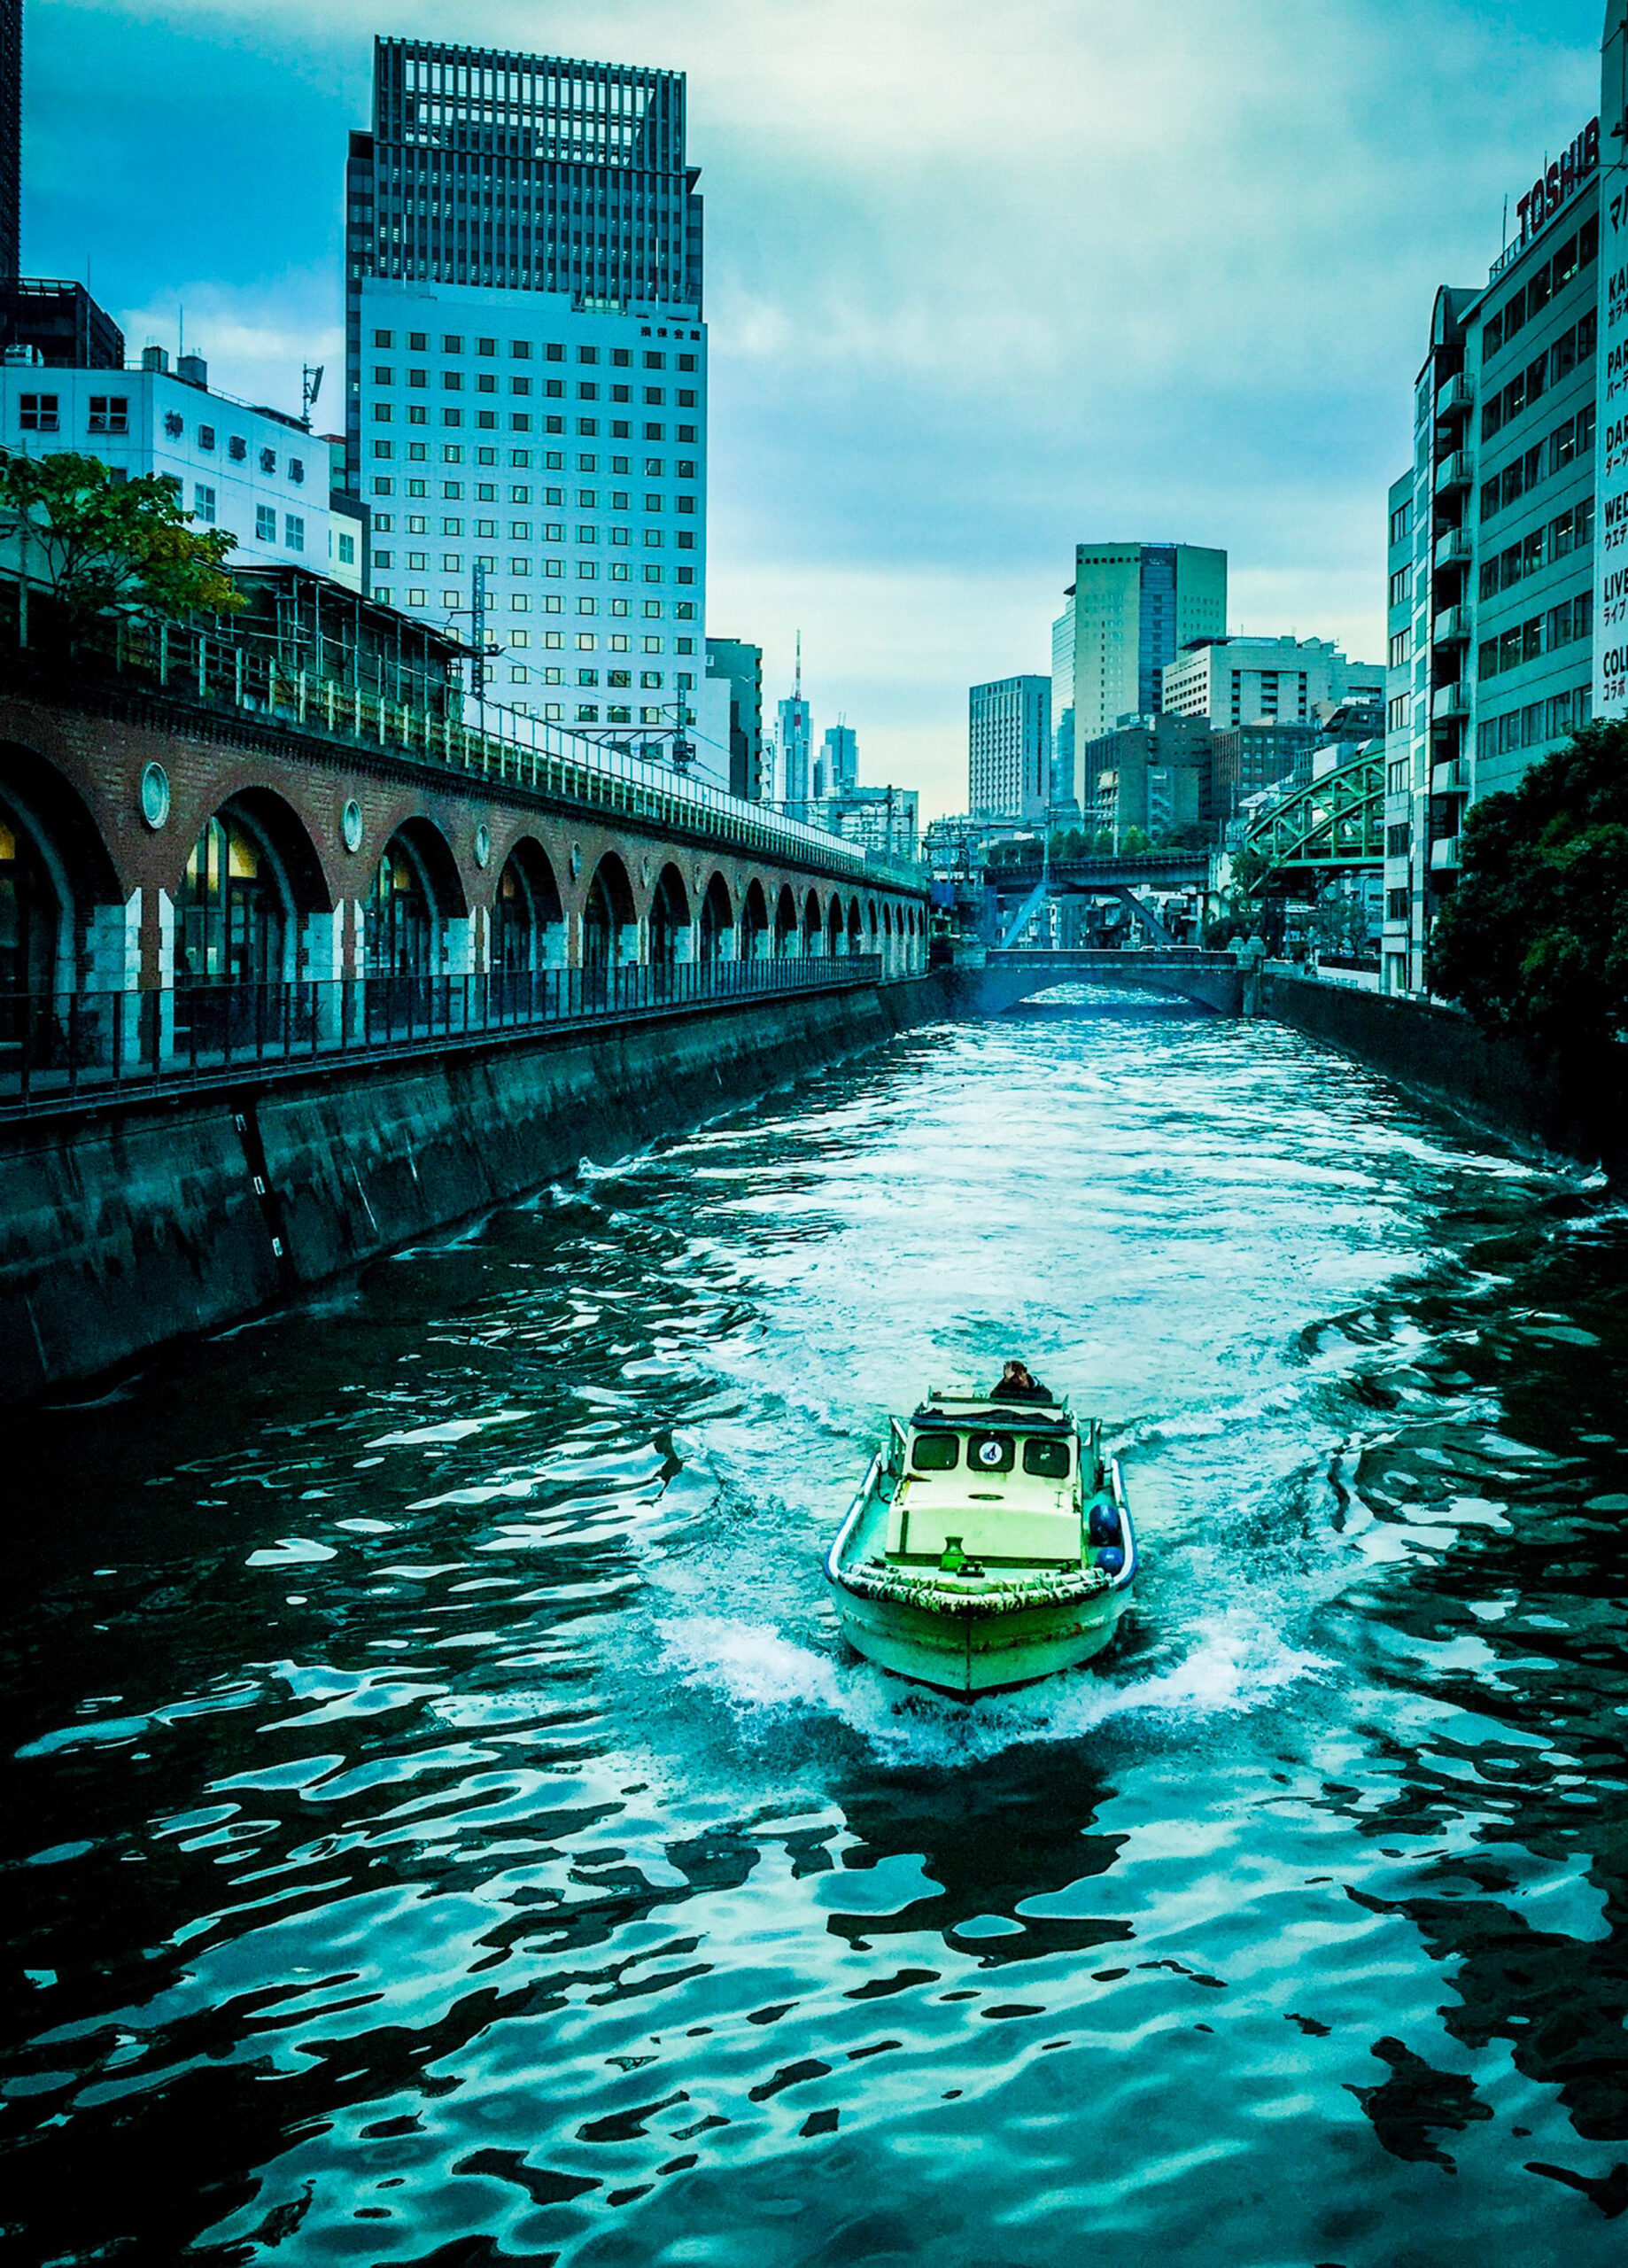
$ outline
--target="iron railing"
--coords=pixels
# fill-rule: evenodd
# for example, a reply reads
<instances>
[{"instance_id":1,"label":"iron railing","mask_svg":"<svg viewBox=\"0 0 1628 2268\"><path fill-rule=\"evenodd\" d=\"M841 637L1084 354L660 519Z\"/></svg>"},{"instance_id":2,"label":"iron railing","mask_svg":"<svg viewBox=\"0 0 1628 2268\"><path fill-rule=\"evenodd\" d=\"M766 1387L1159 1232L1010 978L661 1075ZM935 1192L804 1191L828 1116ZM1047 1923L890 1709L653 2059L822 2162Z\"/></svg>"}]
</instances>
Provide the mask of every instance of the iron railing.
<instances>
[{"instance_id":1,"label":"iron railing","mask_svg":"<svg viewBox=\"0 0 1628 2268\"><path fill-rule=\"evenodd\" d=\"M602 737L491 702L478 702L454 681L440 690L436 704L396 702L376 690L288 665L258 640L163 622L118 627L114 633L76 649L76 662L89 680L104 672L114 680L150 687L190 704L277 721L311 734L395 754L443 770L719 841L740 850L795 858L852 878L924 891L926 870L912 859L881 854L638 754L639 728Z\"/></svg>"},{"instance_id":2,"label":"iron railing","mask_svg":"<svg viewBox=\"0 0 1628 2268\"><path fill-rule=\"evenodd\" d=\"M313 1068L515 1039L549 1029L602 1024L780 995L876 983L884 974L881 956L841 955L705 962L646 963L457 975L384 975L254 984L182 986L165 990L0 994L0 1117L35 1114L115 1095L306 1074Z\"/></svg>"}]
</instances>

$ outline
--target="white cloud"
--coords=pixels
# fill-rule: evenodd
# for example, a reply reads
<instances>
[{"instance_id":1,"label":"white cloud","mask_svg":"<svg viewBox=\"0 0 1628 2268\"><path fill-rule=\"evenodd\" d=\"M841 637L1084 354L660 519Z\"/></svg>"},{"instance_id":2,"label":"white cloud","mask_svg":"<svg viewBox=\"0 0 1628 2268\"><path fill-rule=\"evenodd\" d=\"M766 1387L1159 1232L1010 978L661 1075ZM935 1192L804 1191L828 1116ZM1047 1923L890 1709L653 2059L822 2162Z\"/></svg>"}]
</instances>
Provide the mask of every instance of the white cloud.
<instances>
[{"instance_id":1,"label":"white cloud","mask_svg":"<svg viewBox=\"0 0 1628 2268\"><path fill-rule=\"evenodd\" d=\"M689 155L702 167L713 360L713 626L766 644L765 694L784 691L801 621L821 722L843 705L860 732L865 775L920 763L935 804L960 803L967 683L1048 664L1050 625L1078 536L1179 537L1229 548L1235 621L1333 635L1371 659L1380 651L1384 488L1408 453L1410 393L1438 282L1476 282L1499 247L1502 202L1586 119L1597 100L1597 13L1575 0L280 0L275 9L192 0L100 0L108 24L143 22L263 53L310 87L345 87L363 124L374 30L653 62L689 73ZM337 360L337 277L311 270L279 284L269 307L234 294L231 279L187 292L189 321L231 389L287 402L302 358ZM340 152L324 143L290 159L331 169L337 204Z\"/></svg>"}]
</instances>

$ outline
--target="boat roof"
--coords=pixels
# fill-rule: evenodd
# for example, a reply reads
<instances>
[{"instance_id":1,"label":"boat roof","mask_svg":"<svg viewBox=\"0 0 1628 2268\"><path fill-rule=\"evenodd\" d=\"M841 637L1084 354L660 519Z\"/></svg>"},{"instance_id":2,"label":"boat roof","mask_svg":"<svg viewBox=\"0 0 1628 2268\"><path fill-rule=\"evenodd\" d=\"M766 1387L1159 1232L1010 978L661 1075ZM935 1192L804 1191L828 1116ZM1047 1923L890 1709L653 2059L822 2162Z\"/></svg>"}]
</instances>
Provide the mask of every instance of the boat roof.
<instances>
[{"instance_id":1,"label":"boat roof","mask_svg":"<svg viewBox=\"0 0 1628 2268\"><path fill-rule=\"evenodd\" d=\"M1075 1432L1077 1424L1065 1401L1035 1402L930 1391L926 1401L913 1413L911 1424L918 1428L962 1428L984 1425L999 1426L1006 1430L1044 1433Z\"/></svg>"}]
</instances>

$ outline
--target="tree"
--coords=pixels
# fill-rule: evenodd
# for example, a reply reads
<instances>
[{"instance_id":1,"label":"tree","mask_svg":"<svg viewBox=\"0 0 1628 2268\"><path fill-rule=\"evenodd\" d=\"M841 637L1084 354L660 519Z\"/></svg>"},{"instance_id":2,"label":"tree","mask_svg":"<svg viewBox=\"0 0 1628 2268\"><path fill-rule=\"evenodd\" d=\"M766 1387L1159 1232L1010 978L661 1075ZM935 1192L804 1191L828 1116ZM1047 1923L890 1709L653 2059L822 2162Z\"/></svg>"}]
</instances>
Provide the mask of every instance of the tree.
<instances>
[{"instance_id":1,"label":"tree","mask_svg":"<svg viewBox=\"0 0 1628 2268\"><path fill-rule=\"evenodd\" d=\"M42 458L12 457L0 467L0 533L26 546L26 565L58 603L71 635L100 622L146 619L183 620L198 612L233 613L245 604L244 595L221 569L236 540L224 530L193 531L173 481L154 474L119 480L100 459L64 452Z\"/></svg>"},{"instance_id":2,"label":"tree","mask_svg":"<svg viewBox=\"0 0 1628 2268\"><path fill-rule=\"evenodd\" d=\"M1485 1029L1512 1034L1537 1058L1577 1058L1628 1037L1628 722L1590 726L1531 768L1516 788L1487 796L1469 810L1462 827L1461 880L1438 917L1431 939L1429 974L1433 987L1461 1004Z\"/></svg>"}]
</instances>

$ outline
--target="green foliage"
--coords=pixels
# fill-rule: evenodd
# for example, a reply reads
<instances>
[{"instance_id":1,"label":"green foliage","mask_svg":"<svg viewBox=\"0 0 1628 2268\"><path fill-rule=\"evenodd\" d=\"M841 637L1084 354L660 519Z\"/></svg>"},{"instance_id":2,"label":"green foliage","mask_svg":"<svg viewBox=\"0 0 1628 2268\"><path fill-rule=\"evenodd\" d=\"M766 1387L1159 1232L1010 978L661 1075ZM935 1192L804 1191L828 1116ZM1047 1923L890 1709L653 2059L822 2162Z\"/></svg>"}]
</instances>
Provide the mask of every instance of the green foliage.
<instances>
[{"instance_id":1,"label":"green foliage","mask_svg":"<svg viewBox=\"0 0 1628 2268\"><path fill-rule=\"evenodd\" d=\"M1234 852L1231 862L1231 882L1234 894L1247 902L1255 902L1260 897L1265 881L1272 870L1271 861L1263 852L1246 843Z\"/></svg>"},{"instance_id":2,"label":"green foliage","mask_svg":"<svg viewBox=\"0 0 1628 2268\"><path fill-rule=\"evenodd\" d=\"M234 613L246 602L222 566L236 539L223 530L193 531L172 481L157 475L115 480L110 467L89 456L64 452L42 458L13 457L0 466L0 532L26 542L27 565L56 602L71 633L101 622L144 619L185 620L198 612Z\"/></svg>"},{"instance_id":3,"label":"green foliage","mask_svg":"<svg viewBox=\"0 0 1628 2268\"><path fill-rule=\"evenodd\" d=\"M1151 848L1151 838L1140 826L1131 825L1125 829L1120 840L1120 850L1123 854L1134 854L1145 851Z\"/></svg>"},{"instance_id":4,"label":"green foliage","mask_svg":"<svg viewBox=\"0 0 1628 2268\"><path fill-rule=\"evenodd\" d=\"M1533 766L1515 789L1488 796L1469 809L1462 830L1461 878L1436 921L1430 944L1430 977L1432 987L1461 1003L1486 1030L1511 1033L1536 1056L1575 1057L1628 1037L1628 722L1593 725Z\"/></svg>"}]
</instances>

